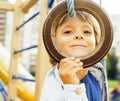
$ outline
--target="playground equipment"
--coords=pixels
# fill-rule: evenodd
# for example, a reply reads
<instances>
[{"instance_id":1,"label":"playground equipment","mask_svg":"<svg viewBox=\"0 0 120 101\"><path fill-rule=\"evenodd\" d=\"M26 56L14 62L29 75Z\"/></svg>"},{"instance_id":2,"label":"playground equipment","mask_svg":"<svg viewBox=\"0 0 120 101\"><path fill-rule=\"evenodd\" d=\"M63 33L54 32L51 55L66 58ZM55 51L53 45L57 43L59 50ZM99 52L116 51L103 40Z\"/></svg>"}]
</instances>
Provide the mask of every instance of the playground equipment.
<instances>
[{"instance_id":1,"label":"playground equipment","mask_svg":"<svg viewBox=\"0 0 120 101\"><path fill-rule=\"evenodd\" d=\"M38 0L27 0L24 2L21 1L23 0L16 0L16 3L14 4L10 4L9 2L5 1L0 1L0 9L2 9L8 11L12 11L14 15L12 34L11 50L9 55L7 51L4 55L1 53L0 66L0 76L6 85L8 85L8 90L7 101L16 101L16 95L17 95L24 101L40 101L40 94L44 78L51 65L49 62L49 57L45 49L43 44L42 37L43 24L45 20L48 10L47 3L48 5L48 0L41 0L40 4L40 23L39 32L40 34L38 40L38 45L32 47L37 47L38 49L36 69L35 77L35 81L34 83L34 78L25 70L22 67L19 63L20 53L27 49L20 49L20 45L21 27L23 27L27 22L27 21L22 24L22 18L24 14L28 12L28 11L32 6L38 2ZM39 13L38 11L36 14L37 16ZM53 0L51 0L51 3L52 5ZM7 50L3 50L3 53ZM51 8L51 5L48 6ZM20 75L23 74L24 72L24 75ZM60 0L55 0L58 1ZM97 12L96 15L97 17ZM91 5L90 7L92 7ZM89 10L88 8L87 10ZM84 0L83 1L84 3Z\"/></svg>"},{"instance_id":2,"label":"playground equipment","mask_svg":"<svg viewBox=\"0 0 120 101\"><path fill-rule=\"evenodd\" d=\"M7 93L4 85L1 79L0 81L0 93L2 94L2 98L0 95L0 101L3 101L4 98L4 101L6 101L6 97Z\"/></svg>"},{"instance_id":3,"label":"playground equipment","mask_svg":"<svg viewBox=\"0 0 120 101\"><path fill-rule=\"evenodd\" d=\"M24 101L34 101L34 99L35 85L34 78L20 63L17 68L18 68L18 74L17 74L19 78L18 78L15 76L14 75L14 79L19 79L15 82L17 82L17 93L18 97L19 97ZM8 51L0 44L0 52L1 50L0 59L0 77L4 83L4 84L8 85L8 78L9 74L8 76L9 67L10 59L10 55ZM4 92L4 96L2 97L5 97L5 89Z\"/></svg>"},{"instance_id":4,"label":"playground equipment","mask_svg":"<svg viewBox=\"0 0 120 101\"><path fill-rule=\"evenodd\" d=\"M34 83L29 81L31 81L31 79L22 78L20 74L19 76L19 67L21 68L18 63L20 55L20 52L23 51L23 50L20 51L20 43L21 29L20 29L26 22L22 24L22 18L25 13L27 13L30 8L38 2L38 0L27 0L23 2L22 0L16 0L16 4L12 4L7 1L0 1L0 9L13 12L13 16L14 16L13 20L12 29L12 38L9 62L9 63L7 63L5 62L9 60L6 60L6 58L9 55L5 55L5 59L3 56L2 58L3 60L1 61L0 62L1 63L0 66L3 68L0 68L1 70L0 75L5 84L8 85L7 97L7 101L16 101L16 95L17 95L24 101L39 101L40 99L40 94L45 75L51 66L51 65L49 62L49 58L47 53L45 49L44 48L42 40L42 29L44 20L48 12L48 6L47 8L48 2L48 0L41 0L40 4L40 28L38 28L39 30L40 35L39 36L37 48L38 48L37 62L35 78L35 93L34 95L33 92L34 90L31 90L32 87L31 86L33 85L34 87ZM37 16L39 13L38 11L36 14ZM23 80L30 80L24 82ZM26 72L26 70L23 70L23 72ZM27 76L30 73L26 73ZM8 65L10 62L10 65L8 66ZM9 67L9 68L5 68L7 67ZM4 60L4 62L2 61ZM44 65L44 69L43 67ZM33 79L32 81L34 81ZM31 88L29 88L30 86ZM32 93L30 93L31 91ZM19 79L21 80L18 80Z\"/></svg>"}]
</instances>

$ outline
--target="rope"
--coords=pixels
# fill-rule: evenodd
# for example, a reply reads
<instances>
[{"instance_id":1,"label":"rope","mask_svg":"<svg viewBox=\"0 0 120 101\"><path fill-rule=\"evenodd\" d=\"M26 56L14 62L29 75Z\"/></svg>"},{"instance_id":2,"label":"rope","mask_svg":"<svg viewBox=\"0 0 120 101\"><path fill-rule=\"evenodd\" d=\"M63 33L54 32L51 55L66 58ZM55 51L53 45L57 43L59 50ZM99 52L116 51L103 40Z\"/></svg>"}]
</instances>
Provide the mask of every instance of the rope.
<instances>
[{"instance_id":1,"label":"rope","mask_svg":"<svg viewBox=\"0 0 120 101\"><path fill-rule=\"evenodd\" d=\"M74 0L67 0L67 7L68 15L71 17L75 16L76 12L75 11L74 4Z\"/></svg>"}]
</instances>

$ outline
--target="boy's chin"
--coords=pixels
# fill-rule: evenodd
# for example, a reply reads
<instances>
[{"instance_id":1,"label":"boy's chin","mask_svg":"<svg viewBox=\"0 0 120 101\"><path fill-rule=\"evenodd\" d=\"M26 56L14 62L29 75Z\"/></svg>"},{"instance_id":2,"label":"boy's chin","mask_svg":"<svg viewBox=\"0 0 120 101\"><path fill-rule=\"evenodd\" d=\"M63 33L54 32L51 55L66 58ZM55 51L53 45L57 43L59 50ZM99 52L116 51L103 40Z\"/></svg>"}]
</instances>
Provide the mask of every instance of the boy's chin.
<instances>
[{"instance_id":1,"label":"boy's chin","mask_svg":"<svg viewBox=\"0 0 120 101\"><path fill-rule=\"evenodd\" d=\"M79 51L76 52L75 50L74 53L70 54L71 56L78 57L83 57L89 55L87 54L91 54L89 52L81 51L77 52Z\"/></svg>"},{"instance_id":2,"label":"boy's chin","mask_svg":"<svg viewBox=\"0 0 120 101\"><path fill-rule=\"evenodd\" d=\"M73 51L65 52L61 51L60 54L66 57L72 56L75 57L79 57L77 58L82 57L89 55L91 52L84 50L77 50L79 51L71 50Z\"/></svg>"},{"instance_id":3,"label":"boy's chin","mask_svg":"<svg viewBox=\"0 0 120 101\"><path fill-rule=\"evenodd\" d=\"M89 54L79 53L74 53L76 54L72 54L69 56L79 57L83 57L88 55Z\"/></svg>"}]
</instances>

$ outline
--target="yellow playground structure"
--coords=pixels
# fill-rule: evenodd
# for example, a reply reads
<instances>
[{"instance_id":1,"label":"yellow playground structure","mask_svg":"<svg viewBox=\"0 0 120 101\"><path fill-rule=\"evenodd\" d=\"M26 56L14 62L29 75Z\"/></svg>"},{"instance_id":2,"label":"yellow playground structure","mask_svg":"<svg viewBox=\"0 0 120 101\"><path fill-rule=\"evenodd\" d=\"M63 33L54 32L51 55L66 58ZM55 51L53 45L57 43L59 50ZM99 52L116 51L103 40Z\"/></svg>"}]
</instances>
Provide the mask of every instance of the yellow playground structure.
<instances>
[{"instance_id":1,"label":"yellow playground structure","mask_svg":"<svg viewBox=\"0 0 120 101\"><path fill-rule=\"evenodd\" d=\"M42 86L42 85L45 75L51 66L51 65L49 62L49 58L45 49L43 45L42 38L42 29L44 20L48 12L48 0L40 0L40 15L39 13L40 18L39 22L40 22L38 29L39 35L37 47L38 51L37 56L37 62L35 70L35 77L34 77L18 62L21 55L20 54L20 53L15 54L15 50L20 50L20 39L22 32L20 29L22 23L23 19L23 15L27 13L38 1L38 0L26 0L23 3L23 0L16 0L15 4L13 4L9 2L6 0L0 0L0 10L3 10L13 12L13 23L11 24L12 26L11 49L9 53L5 48L5 47L0 44L0 91L2 91L3 96L2 94L3 99L7 99L3 101L40 101L40 94ZM2 101L2 99L0 94L0 101ZM59 2L57 1L59 0L55 0L55 3ZM20 26L20 27L16 27L16 26ZM43 67L44 65L44 69Z\"/></svg>"},{"instance_id":2,"label":"yellow playground structure","mask_svg":"<svg viewBox=\"0 0 120 101\"><path fill-rule=\"evenodd\" d=\"M19 64L18 67L18 73L19 77L23 77L29 80L30 79L32 81L33 79L33 82L28 82L30 81L17 80L17 86L18 96L25 101L32 101L34 100L34 96L35 86L34 77L31 75L30 74L27 70L26 71L24 67L23 69L23 66ZM0 52L1 50L0 59L0 76L1 80L6 84L4 85L8 85L8 79L9 73L8 75L9 67L10 54L0 43Z\"/></svg>"}]
</instances>

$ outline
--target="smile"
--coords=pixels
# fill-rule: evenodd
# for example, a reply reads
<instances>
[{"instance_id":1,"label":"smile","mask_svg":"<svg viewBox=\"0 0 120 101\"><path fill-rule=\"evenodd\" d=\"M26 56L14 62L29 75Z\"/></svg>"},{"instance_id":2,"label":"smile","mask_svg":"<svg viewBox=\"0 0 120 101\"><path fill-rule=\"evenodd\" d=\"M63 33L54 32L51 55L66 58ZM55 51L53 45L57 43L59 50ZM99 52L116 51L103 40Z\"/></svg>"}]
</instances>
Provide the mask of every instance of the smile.
<instances>
[{"instance_id":1,"label":"smile","mask_svg":"<svg viewBox=\"0 0 120 101\"><path fill-rule=\"evenodd\" d=\"M87 47L87 46L80 44L74 44L76 45L71 45L71 47L79 47L77 48L82 47Z\"/></svg>"}]
</instances>

